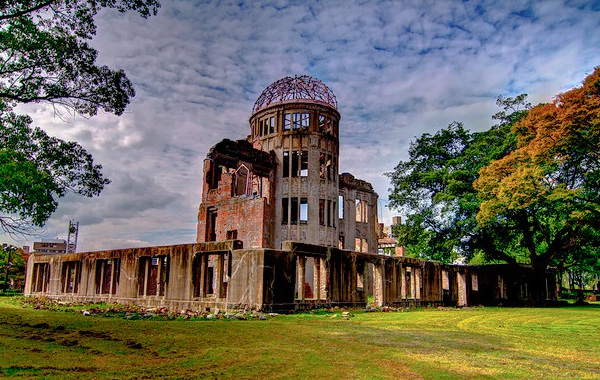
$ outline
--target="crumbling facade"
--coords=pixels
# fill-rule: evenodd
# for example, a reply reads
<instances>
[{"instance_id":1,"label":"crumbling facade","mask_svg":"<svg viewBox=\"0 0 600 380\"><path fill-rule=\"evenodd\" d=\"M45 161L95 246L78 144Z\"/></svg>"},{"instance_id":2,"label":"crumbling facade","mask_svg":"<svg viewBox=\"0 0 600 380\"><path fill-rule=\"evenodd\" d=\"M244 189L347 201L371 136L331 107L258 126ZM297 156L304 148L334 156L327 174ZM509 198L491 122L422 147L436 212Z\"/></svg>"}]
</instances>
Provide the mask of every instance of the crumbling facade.
<instances>
[{"instance_id":1,"label":"crumbling facade","mask_svg":"<svg viewBox=\"0 0 600 380\"><path fill-rule=\"evenodd\" d=\"M378 238L377 195L370 184L347 173L339 174L339 133L340 117L335 96L323 83L311 77L287 77L272 84L258 97L249 121L250 135L244 140L223 140L211 148L203 164L202 199L199 207L196 243L190 244L55 255L32 255L28 261L25 295L41 295L69 301L133 303L148 306L203 310L241 308L264 310L289 310L325 305L365 305L370 299L374 305L455 305L513 303L530 299L526 277L504 266L474 267L442 264L410 258L378 254ZM545 298L555 299L556 285L552 274L548 274Z\"/></svg>"}]
</instances>

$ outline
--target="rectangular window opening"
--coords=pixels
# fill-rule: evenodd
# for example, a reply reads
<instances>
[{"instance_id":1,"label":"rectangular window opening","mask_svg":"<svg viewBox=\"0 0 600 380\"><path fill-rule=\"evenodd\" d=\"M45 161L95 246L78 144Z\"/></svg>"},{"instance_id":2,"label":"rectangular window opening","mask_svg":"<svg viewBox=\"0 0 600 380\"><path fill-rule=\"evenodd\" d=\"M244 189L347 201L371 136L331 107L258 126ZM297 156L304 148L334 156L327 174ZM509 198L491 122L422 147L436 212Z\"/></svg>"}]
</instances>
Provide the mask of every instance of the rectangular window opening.
<instances>
[{"instance_id":1,"label":"rectangular window opening","mask_svg":"<svg viewBox=\"0 0 600 380\"><path fill-rule=\"evenodd\" d=\"M282 224L288 224L288 219L289 213L288 208L289 198L282 198Z\"/></svg>"},{"instance_id":2,"label":"rectangular window opening","mask_svg":"<svg viewBox=\"0 0 600 380\"><path fill-rule=\"evenodd\" d=\"M284 151L283 154L283 177L289 177L290 175L290 152L286 151Z\"/></svg>"},{"instance_id":3,"label":"rectangular window opening","mask_svg":"<svg viewBox=\"0 0 600 380\"><path fill-rule=\"evenodd\" d=\"M303 177L307 177L308 175L308 151L302 151L300 157L301 161L300 164L300 176Z\"/></svg>"},{"instance_id":4,"label":"rectangular window opening","mask_svg":"<svg viewBox=\"0 0 600 380\"><path fill-rule=\"evenodd\" d=\"M298 177L299 173L299 169L300 153L299 151L292 151L291 174L292 177Z\"/></svg>"},{"instance_id":5,"label":"rectangular window opening","mask_svg":"<svg viewBox=\"0 0 600 380\"><path fill-rule=\"evenodd\" d=\"M301 198L300 201L300 222L302 223L306 223L308 220L308 199L306 198Z\"/></svg>"},{"instance_id":6,"label":"rectangular window opening","mask_svg":"<svg viewBox=\"0 0 600 380\"><path fill-rule=\"evenodd\" d=\"M297 224L298 222L298 213L299 209L298 198L294 197L290 199L291 204L290 223L293 224Z\"/></svg>"}]
</instances>

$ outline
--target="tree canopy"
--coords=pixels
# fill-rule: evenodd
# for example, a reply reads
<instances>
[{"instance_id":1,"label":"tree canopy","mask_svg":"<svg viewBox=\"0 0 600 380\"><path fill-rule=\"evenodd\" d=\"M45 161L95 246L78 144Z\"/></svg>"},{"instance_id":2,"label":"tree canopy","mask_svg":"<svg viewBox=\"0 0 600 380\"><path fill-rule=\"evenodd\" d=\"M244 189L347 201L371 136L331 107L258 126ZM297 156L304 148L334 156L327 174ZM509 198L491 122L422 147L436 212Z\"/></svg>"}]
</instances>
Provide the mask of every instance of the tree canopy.
<instances>
[{"instance_id":1,"label":"tree canopy","mask_svg":"<svg viewBox=\"0 0 600 380\"><path fill-rule=\"evenodd\" d=\"M408 246L406 250L434 260L451 261L458 256L472 257L483 254L487 260L530 265L538 275L550 265L564 267L579 265L599 269L600 223L600 67L584 80L583 86L558 95L554 101L531 108L523 95L515 98L499 98L498 103L504 109L494 117L501 123L484 132L472 133L456 122L433 135L425 134L411 144L408 161L399 163L394 172L388 174L392 182L391 205L408 214L406 224L399 229L399 242Z\"/></svg>"},{"instance_id":2,"label":"tree canopy","mask_svg":"<svg viewBox=\"0 0 600 380\"><path fill-rule=\"evenodd\" d=\"M0 1L0 188L0 224L6 232L25 233L30 226L43 226L57 206L57 199L70 191L87 196L97 196L109 181L102 176L101 166L94 164L91 155L77 143L64 141L47 135L42 129L33 126L30 116L16 114L13 108L19 104L43 102L52 104L60 116L63 110L87 117L97 114L98 110L121 115L135 94L132 84L123 71L96 64L97 51L87 44L97 31L94 18L102 8L113 8L119 11L137 11L143 18L155 14L160 4L155 0L23 0L7 2Z\"/></svg>"}]
</instances>

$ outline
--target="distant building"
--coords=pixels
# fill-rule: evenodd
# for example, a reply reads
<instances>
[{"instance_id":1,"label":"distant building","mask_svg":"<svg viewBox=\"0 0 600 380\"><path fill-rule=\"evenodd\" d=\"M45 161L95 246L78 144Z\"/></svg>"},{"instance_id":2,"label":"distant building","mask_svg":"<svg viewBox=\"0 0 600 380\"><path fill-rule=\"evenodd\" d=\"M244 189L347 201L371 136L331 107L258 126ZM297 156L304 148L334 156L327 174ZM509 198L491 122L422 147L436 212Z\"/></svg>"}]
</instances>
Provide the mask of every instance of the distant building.
<instances>
[{"instance_id":1,"label":"distant building","mask_svg":"<svg viewBox=\"0 0 600 380\"><path fill-rule=\"evenodd\" d=\"M67 241L63 239L43 239L38 242L34 242L33 247L33 252L35 253L52 254L56 254L67 253ZM73 251L75 246L71 245Z\"/></svg>"}]
</instances>

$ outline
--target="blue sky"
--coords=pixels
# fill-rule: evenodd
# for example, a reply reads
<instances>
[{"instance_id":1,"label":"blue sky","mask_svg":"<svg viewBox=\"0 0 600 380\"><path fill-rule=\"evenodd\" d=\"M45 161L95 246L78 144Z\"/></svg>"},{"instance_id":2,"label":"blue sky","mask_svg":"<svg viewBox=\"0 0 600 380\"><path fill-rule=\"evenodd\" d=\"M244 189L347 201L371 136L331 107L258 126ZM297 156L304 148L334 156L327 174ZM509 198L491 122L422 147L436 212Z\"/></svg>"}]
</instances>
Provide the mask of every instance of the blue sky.
<instances>
[{"instance_id":1,"label":"blue sky","mask_svg":"<svg viewBox=\"0 0 600 380\"><path fill-rule=\"evenodd\" d=\"M461 121L471 130L485 130L493 124L492 115L498 111L495 102L498 95L512 96L525 92L533 103L550 101L554 95L575 86L600 63L600 2L585 1L372 1L305 1L202 2L164 0L158 16L144 20L135 15L104 11L97 17L98 33L92 44L99 50L99 63L126 70L138 93L123 117L103 113L91 119L71 117L64 121L55 117L51 107L42 105L23 107L40 127L59 137L80 142L104 168L104 172L112 181L99 198L66 197L42 233L44 238L65 238L69 218L80 221L79 251L191 242L195 240L196 217L200 198L202 163L209 148L223 138L242 139L249 134L248 119L255 101L266 86L285 76L306 74L320 79L336 94L342 118L340 124L340 169L372 183L382 200L379 208L381 221L389 224L393 212L384 207L390 185L383 173L392 170L399 161L406 158L409 141L424 133L432 133L454 121Z\"/></svg>"}]
</instances>

